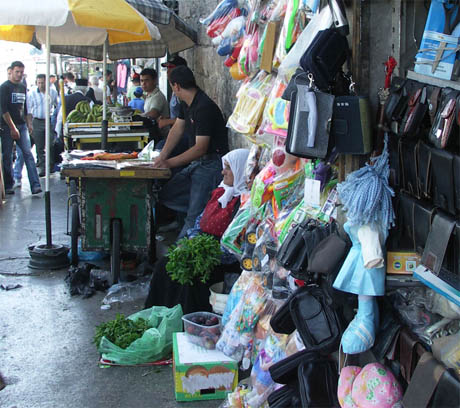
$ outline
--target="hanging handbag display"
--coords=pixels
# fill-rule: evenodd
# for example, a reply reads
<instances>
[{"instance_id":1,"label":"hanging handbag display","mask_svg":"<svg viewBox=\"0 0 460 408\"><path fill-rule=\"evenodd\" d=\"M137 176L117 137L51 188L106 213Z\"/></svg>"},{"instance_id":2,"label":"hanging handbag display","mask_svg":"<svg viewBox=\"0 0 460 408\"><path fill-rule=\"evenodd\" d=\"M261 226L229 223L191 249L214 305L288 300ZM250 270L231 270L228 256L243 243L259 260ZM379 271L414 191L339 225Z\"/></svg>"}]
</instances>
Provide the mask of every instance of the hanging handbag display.
<instances>
[{"instance_id":1,"label":"hanging handbag display","mask_svg":"<svg viewBox=\"0 0 460 408\"><path fill-rule=\"evenodd\" d=\"M342 331L339 318L335 309L331 307L332 302L329 296L318 286L313 285L299 288L293 293L271 318L270 325L275 332L280 333L291 334L293 326L297 330L305 346L305 350L318 352L324 354L328 354L337 349Z\"/></svg>"},{"instance_id":2,"label":"hanging handbag display","mask_svg":"<svg viewBox=\"0 0 460 408\"><path fill-rule=\"evenodd\" d=\"M324 158L327 156L329 143L329 134L333 108L334 96L318 91L314 91L312 87L303 85L297 85L297 90L291 94L290 117L286 142L286 151L291 154L299 157L310 158Z\"/></svg>"},{"instance_id":3,"label":"hanging handbag display","mask_svg":"<svg viewBox=\"0 0 460 408\"><path fill-rule=\"evenodd\" d=\"M429 141L436 147L440 149L445 149L450 145L456 143L454 140L456 135L458 135L458 126L456 122L456 114L457 110L456 107L457 103L458 91L455 91L447 87L443 92L441 102L429 133Z\"/></svg>"},{"instance_id":4,"label":"hanging handbag display","mask_svg":"<svg viewBox=\"0 0 460 408\"><path fill-rule=\"evenodd\" d=\"M431 149L432 177L433 203L440 208L454 215L455 215L455 197L453 172L454 166L454 155L447 151L439 149L433 148Z\"/></svg>"},{"instance_id":5,"label":"hanging handbag display","mask_svg":"<svg viewBox=\"0 0 460 408\"><path fill-rule=\"evenodd\" d=\"M339 33L336 29L331 28L319 31L305 52L300 59L300 65L304 71L313 75L315 85L319 90L327 91L330 87L334 79L346 61L349 55L349 50L347 38Z\"/></svg>"},{"instance_id":6,"label":"hanging handbag display","mask_svg":"<svg viewBox=\"0 0 460 408\"><path fill-rule=\"evenodd\" d=\"M372 122L370 112L369 100L367 97L355 95L348 95L346 96L336 96L334 101L331 128L331 139L335 146L338 153L351 154L366 154L372 152Z\"/></svg>"},{"instance_id":7,"label":"hanging handbag display","mask_svg":"<svg viewBox=\"0 0 460 408\"><path fill-rule=\"evenodd\" d=\"M292 276L298 279L307 280L308 268L310 264L310 260L317 246L328 236L336 232L337 228L335 222L328 224L323 224L316 220L312 219L307 219L291 230L278 251L276 257L278 263L286 269L290 271ZM318 269L325 273L334 268L337 262L335 254L331 254L331 262L324 262L324 259L316 259L314 265ZM331 244L338 244L332 249L341 251L339 252L340 260L346 247L337 241L332 241ZM323 246L318 249L324 254L325 247ZM323 262L322 267L317 264Z\"/></svg>"},{"instance_id":8,"label":"hanging handbag display","mask_svg":"<svg viewBox=\"0 0 460 408\"><path fill-rule=\"evenodd\" d=\"M385 103L384 111L385 119L389 125L392 121L399 121L402 119L404 111L407 105L408 98L409 98L406 87L405 87L407 80L402 80L399 78L395 77L392 85L390 89L390 94Z\"/></svg>"},{"instance_id":9,"label":"hanging handbag display","mask_svg":"<svg viewBox=\"0 0 460 408\"><path fill-rule=\"evenodd\" d=\"M411 138L418 137L418 131L423 121L428 110L427 97L427 89L428 88L424 87L417 90L411 97L408 102L408 109L407 111L401 127L401 136Z\"/></svg>"}]
</instances>

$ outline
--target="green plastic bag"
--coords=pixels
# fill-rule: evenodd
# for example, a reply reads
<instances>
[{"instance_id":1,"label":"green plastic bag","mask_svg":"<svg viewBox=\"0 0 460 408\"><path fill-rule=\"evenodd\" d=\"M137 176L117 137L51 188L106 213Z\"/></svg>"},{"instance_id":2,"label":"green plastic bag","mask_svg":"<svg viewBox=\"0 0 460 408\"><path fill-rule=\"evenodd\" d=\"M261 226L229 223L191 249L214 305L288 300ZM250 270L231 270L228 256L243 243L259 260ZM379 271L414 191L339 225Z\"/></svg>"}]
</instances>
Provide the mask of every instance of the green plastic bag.
<instances>
[{"instance_id":1,"label":"green plastic bag","mask_svg":"<svg viewBox=\"0 0 460 408\"><path fill-rule=\"evenodd\" d=\"M134 321L140 318L146 319L152 328L148 329L141 337L133 342L125 349L118 347L105 337L102 337L98 349L103 359L108 360L114 363L124 365L133 365L156 361L169 355L172 350L172 333L182 331L182 306L179 304L172 308L168 308L163 306L153 306L152 308L143 310L127 317Z\"/></svg>"}]
</instances>

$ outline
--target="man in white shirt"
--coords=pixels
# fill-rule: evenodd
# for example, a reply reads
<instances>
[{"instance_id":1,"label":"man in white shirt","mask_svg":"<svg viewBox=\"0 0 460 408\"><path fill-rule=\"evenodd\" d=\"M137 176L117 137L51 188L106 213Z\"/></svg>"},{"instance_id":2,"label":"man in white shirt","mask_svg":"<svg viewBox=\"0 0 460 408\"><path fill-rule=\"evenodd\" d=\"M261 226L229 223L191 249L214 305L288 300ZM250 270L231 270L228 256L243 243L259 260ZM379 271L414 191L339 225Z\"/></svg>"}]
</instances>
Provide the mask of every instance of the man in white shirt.
<instances>
[{"instance_id":1,"label":"man in white shirt","mask_svg":"<svg viewBox=\"0 0 460 408\"><path fill-rule=\"evenodd\" d=\"M36 78L36 85L27 95L27 115L32 122L33 136L35 142L36 148L39 177L43 177L45 173L46 130L45 131L46 108L45 98L46 84L46 78L45 74L38 74ZM14 175L15 181L14 188L21 186L21 178L24 162L22 155L18 154L18 158L15 163L14 170ZM51 116L58 103L58 96L56 90L50 87L50 114ZM52 149L53 143L51 139L50 148L50 157L53 158L53 153ZM54 170L54 164L52 160L50 163L50 171ZM55 134L52 131L52 140Z\"/></svg>"},{"instance_id":2,"label":"man in white shirt","mask_svg":"<svg viewBox=\"0 0 460 408\"><path fill-rule=\"evenodd\" d=\"M169 106L166 98L162 92L158 88L158 76L156 70L151 68L145 68L140 74L140 80L141 86L145 93L144 116L156 121L161 117L169 117ZM161 138L166 138L169 130L167 127L160 130Z\"/></svg>"}]
</instances>

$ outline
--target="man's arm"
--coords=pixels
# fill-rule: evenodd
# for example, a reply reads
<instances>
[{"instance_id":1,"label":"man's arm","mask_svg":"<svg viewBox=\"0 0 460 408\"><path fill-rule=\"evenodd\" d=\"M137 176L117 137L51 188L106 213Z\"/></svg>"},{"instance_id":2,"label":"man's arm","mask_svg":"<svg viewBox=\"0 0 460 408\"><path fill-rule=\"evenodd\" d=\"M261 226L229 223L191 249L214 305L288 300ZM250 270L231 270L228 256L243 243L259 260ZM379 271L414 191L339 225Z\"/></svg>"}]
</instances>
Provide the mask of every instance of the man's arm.
<instances>
[{"instance_id":1,"label":"man's arm","mask_svg":"<svg viewBox=\"0 0 460 408\"><path fill-rule=\"evenodd\" d=\"M5 112L7 113L3 113L3 118L7 124L10 129L10 133L12 138L15 140L19 140L20 136L20 134L13 121L11 117L9 112Z\"/></svg>"},{"instance_id":2,"label":"man's arm","mask_svg":"<svg viewBox=\"0 0 460 408\"><path fill-rule=\"evenodd\" d=\"M196 141L195 145L190 148L183 153L179 155L172 158L168 159L163 162L166 168L173 168L185 165L190 163L193 161L198 159L207 153L210 140L210 136L196 136Z\"/></svg>"},{"instance_id":3,"label":"man's arm","mask_svg":"<svg viewBox=\"0 0 460 408\"><path fill-rule=\"evenodd\" d=\"M174 148L179 142L185 130L185 120L181 119L178 119L173 126L169 131L165 144L162 149L160 154L155 161L155 167L164 167L156 164L164 161L169 157L171 152Z\"/></svg>"},{"instance_id":4,"label":"man's arm","mask_svg":"<svg viewBox=\"0 0 460 408\"><path fill-rule=\"evenodd\" d=\"M161 129L167 126L171 126L175 124L176 118L165 118L160 116L158 120L157 119L158 127Z\"/></svg>"}]
</instances>

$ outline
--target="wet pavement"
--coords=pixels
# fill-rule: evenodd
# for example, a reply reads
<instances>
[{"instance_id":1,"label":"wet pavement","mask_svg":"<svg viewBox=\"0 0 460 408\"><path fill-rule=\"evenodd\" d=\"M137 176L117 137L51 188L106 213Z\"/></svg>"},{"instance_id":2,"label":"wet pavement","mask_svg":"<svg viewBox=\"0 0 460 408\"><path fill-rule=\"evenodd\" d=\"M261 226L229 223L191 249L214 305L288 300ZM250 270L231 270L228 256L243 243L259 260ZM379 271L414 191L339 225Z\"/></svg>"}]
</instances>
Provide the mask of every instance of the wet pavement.
<instances>
[{"instance_id":1,"label":"wet pavement","mask_svg":"<svg viewBox=\"0 0 460 408\"><path fill-rule=\"evenodd\" d=\"M104 293L98 292L91 298L71 297L64 280L68 270L48 271L35 271L28 268L28 245L45 241L45 213L43 196L32 196L25 176L25 184L0 207L0 372L6 384L5 388L0 391L0 408L55 408L66 407L73 408L156 407L160 408L177 407L218 407L222 401L198 401L190 403L176 403L174 396L172 367L122 367L100 368L98 364L98 352L92 341L95 326L105 321L115 318L117 313L132 314L142 308L143 300L119 304L106 311L100 308ZM66 234L66 209L67 191L65 183L56 173L50 179L53 243L70 245L70 239ZM1 286L22 285L15 289L2 291Z\"/></svg>"}]
</instances>

